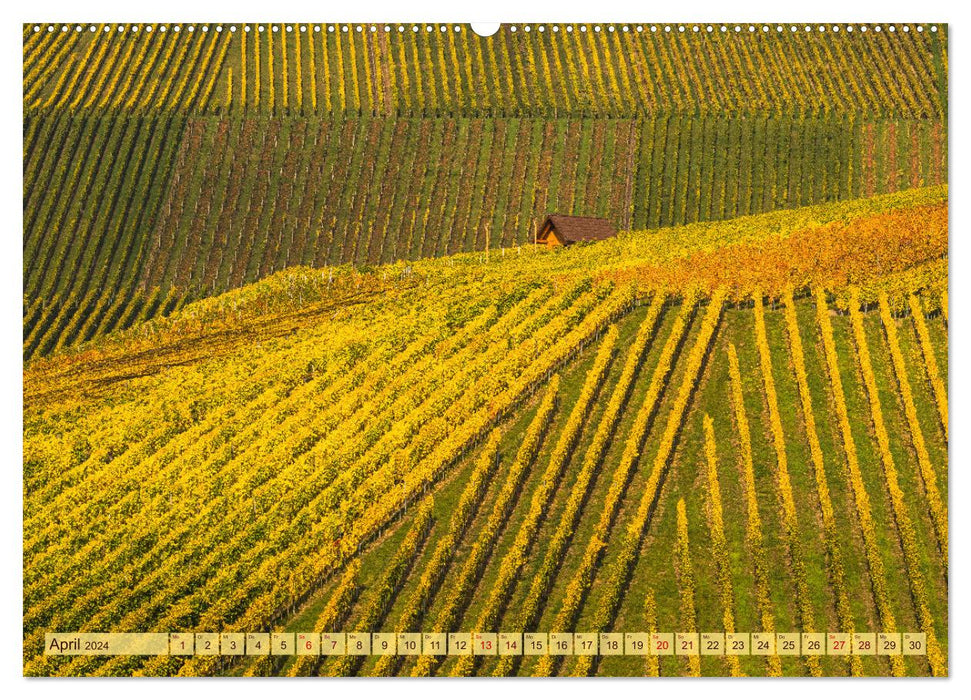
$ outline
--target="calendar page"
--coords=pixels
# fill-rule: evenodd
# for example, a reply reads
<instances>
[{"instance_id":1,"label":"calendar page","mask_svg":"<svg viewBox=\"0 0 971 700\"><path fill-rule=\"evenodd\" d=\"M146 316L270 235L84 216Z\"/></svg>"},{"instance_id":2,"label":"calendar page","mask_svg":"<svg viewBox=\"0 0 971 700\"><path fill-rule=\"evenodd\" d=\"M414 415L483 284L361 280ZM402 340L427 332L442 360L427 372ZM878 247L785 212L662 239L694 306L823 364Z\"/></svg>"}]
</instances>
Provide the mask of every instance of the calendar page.
<instances>
[{"instance_id":1,"label":"calendar page","mask_svg":"<svg viewBox=\"0 0 971 700\"><path fill-rule=\"evenodd\" d=\"M948 676L948 25L941 23L534 22L530 23L235 22L29 23L23 25L23 674L27 676L619 676L879 677Z\"/></svg>"}]
</instances>

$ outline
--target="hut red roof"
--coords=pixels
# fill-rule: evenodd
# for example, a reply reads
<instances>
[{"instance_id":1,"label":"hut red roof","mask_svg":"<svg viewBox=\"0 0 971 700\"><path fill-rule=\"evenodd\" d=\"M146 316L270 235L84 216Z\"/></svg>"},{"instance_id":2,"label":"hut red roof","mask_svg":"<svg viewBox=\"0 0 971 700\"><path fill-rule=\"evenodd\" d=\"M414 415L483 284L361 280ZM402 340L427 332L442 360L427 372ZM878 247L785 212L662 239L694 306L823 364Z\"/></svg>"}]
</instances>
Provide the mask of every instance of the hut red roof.
<instances>
[{"instance_id":1,"label":"hut red roof","mask_svg":"<svg viewBox=\"0 0 971 700\"><path fill-rule=\"evenodd\" d=\"M606 219L594 217L576 216L557 214L549 214L540 227L537 238L537 243L546 243L551 232L553 232L563 245L579 242L598 241L617 236L617 232L613 225Z\"/></svg>"}]
</instances>

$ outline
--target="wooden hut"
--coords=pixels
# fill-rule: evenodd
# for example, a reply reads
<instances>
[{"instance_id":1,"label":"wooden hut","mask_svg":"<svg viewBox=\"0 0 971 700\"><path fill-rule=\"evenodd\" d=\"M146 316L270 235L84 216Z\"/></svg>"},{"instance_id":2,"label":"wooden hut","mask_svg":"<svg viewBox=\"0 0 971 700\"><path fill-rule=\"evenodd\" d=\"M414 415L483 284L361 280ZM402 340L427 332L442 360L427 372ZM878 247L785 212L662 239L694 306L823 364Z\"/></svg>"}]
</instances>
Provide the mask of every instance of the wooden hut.
<instances>
[{"instance_id":1,"label":"wooden hut","mask_svg":"<svg viewBox=\"0 0 971 700\"><path fill-rule=\"evenodd\" d=\"M611 223L607 219L591 217L549 214L538 228L535 240L536 244L550 247L571 245L575 243L600 241L616 236L617 232Z\"/></svg>"}]
</instances>

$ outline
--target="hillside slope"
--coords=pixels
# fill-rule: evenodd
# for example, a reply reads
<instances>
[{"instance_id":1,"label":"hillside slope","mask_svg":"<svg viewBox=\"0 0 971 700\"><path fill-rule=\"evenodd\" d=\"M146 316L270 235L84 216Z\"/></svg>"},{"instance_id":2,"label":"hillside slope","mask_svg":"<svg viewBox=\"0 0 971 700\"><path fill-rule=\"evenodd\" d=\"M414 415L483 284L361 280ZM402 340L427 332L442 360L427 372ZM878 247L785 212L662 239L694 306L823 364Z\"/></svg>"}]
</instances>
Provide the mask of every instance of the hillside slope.
<instances>
[{"instance_id":1,"label":"hillside slope","mask_svg":"<svg viewBox=\"0 0 971 700\"><path fill-rule=\"evenodd\" d=\"M24 669L27 674L401 673L556 674L943 674L947 667L947 188L937 188L647 233L556 251L516 248L383 266L369 271L296 269L185 308L172 315L27 364L24 377ZM44 657L40 645L45 630L361 629L366 630L705 630L731 627L743 631L916 629L928 633L929 657L810 658L664 659L659 666L635 657L523 661L414 659L238 664L226 658Z\"/></svg>"},{"instance_id":2,"label":"hillside slope","mask_svg":"<svg viewBox=\"0 0 971 700\"><path fill-rule=\"evenodd\" d=\"M24 25L23 59L24 359L46 355L152 318L169 315L190 301L240 287L292 266L365 266L526 244L543 216L553 212L607 217L621 230L656 229L939 185L947 181L947 28L942 25L898 25L879 32L853 25L819 27L766 25L505 25L493 37L480 37L463 25L225 25Z\"/></svg>"}]
</instances>

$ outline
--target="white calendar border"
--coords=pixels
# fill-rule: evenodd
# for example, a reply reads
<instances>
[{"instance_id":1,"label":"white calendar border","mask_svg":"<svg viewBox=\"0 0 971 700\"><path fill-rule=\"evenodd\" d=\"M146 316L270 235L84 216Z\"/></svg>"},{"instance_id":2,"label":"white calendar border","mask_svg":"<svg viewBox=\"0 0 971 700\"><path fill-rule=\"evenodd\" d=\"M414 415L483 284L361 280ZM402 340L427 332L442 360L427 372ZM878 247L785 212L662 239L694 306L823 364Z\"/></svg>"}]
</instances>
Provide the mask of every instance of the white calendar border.
<instances>
[{"instance_id":1,"label":"white calendar border","mask_svg":"<svg viewBox=\"0 0 971 700\"><path fill-rule=\"evenodd\" d=\"M446 0L330 4L276 0L201 3L196 0L168 0L162 5L138 4L120 0L92 0L84 3L50 0L44 3L7 3L4 9L2 85L7 98L2 116L4 145L0 194L8 227L0 253L0 335L2 339L2 429L7 468L2 471L7 536L0 545L6 559L1 586L5 601L0 610L4 634L0 635L0 671L3 680L16 694L32 700L77 698L137 700L211 698L221 691L210 679L184 679L175 687L163 679L117 682L107 679L24 680L22 676L22 539L10 535L23 529L21 486L16 454L22 453L22 396L21 315L22 279L21 217L22 120L18 108L22 87L19 32L21 23L50 17L84 21L204 20L275 21L316 17L337 21L462 20L547 21L635 21L712 21L947 21L955 24L951 44L950 126L968 114L969 91L963 77L971 74L965 38L971 31L956 3L939 0L868 2L817 0L811 3L698 1L687 3L653 3L600 0L595 2L496 0L465 6ZM970 696L971 606L952 584L970 579L966 556L951 557L950 682L915 679L856 682L836 679L821 681L787 680L783 686L761 680L732 681L734 690L743 687L749 697L785 694L787 700L814 700L837 689L880 694L882 700L913 700L929 690L937 698ZM436 700L461 692L462 700L495 700L495 692L535 693L537 686L529 680L506 680L503 685L473 679L446 683L381 681L400 696ZM967 357L971 339L971 278L957 273L950 277L953 324L950 329L951 357ZM581 682L556 682L557 700L589 699L594 685L642 699L648 687L636 680L592 679ZM949 372L951 415L959 418L971 412L971 370L955 362ZM249 683L231 681L234 700L265 699L267 691L282 689L321 692L306 685L282 685L286 681L264 680ZM951 253L955 272L971 263L971 242L964 236L951 236ZM967 509L950 508L952 540L964 544L970 540ZM950 469L950 503L962 503L969 495L967 470ZM971 152L961 130L954 130L949 150L950 163L971 163ZM950 465L968 464L971 454L964 431L956 430L951 446ZM964 198L962 191L949 202L953 231L967 231ZM327 693L361 692L358 679L330 679ZM715 693L728 682L710 678L692 692ZM674 692L689 692L683 684Z\"/></svg>"}]
</instances>

